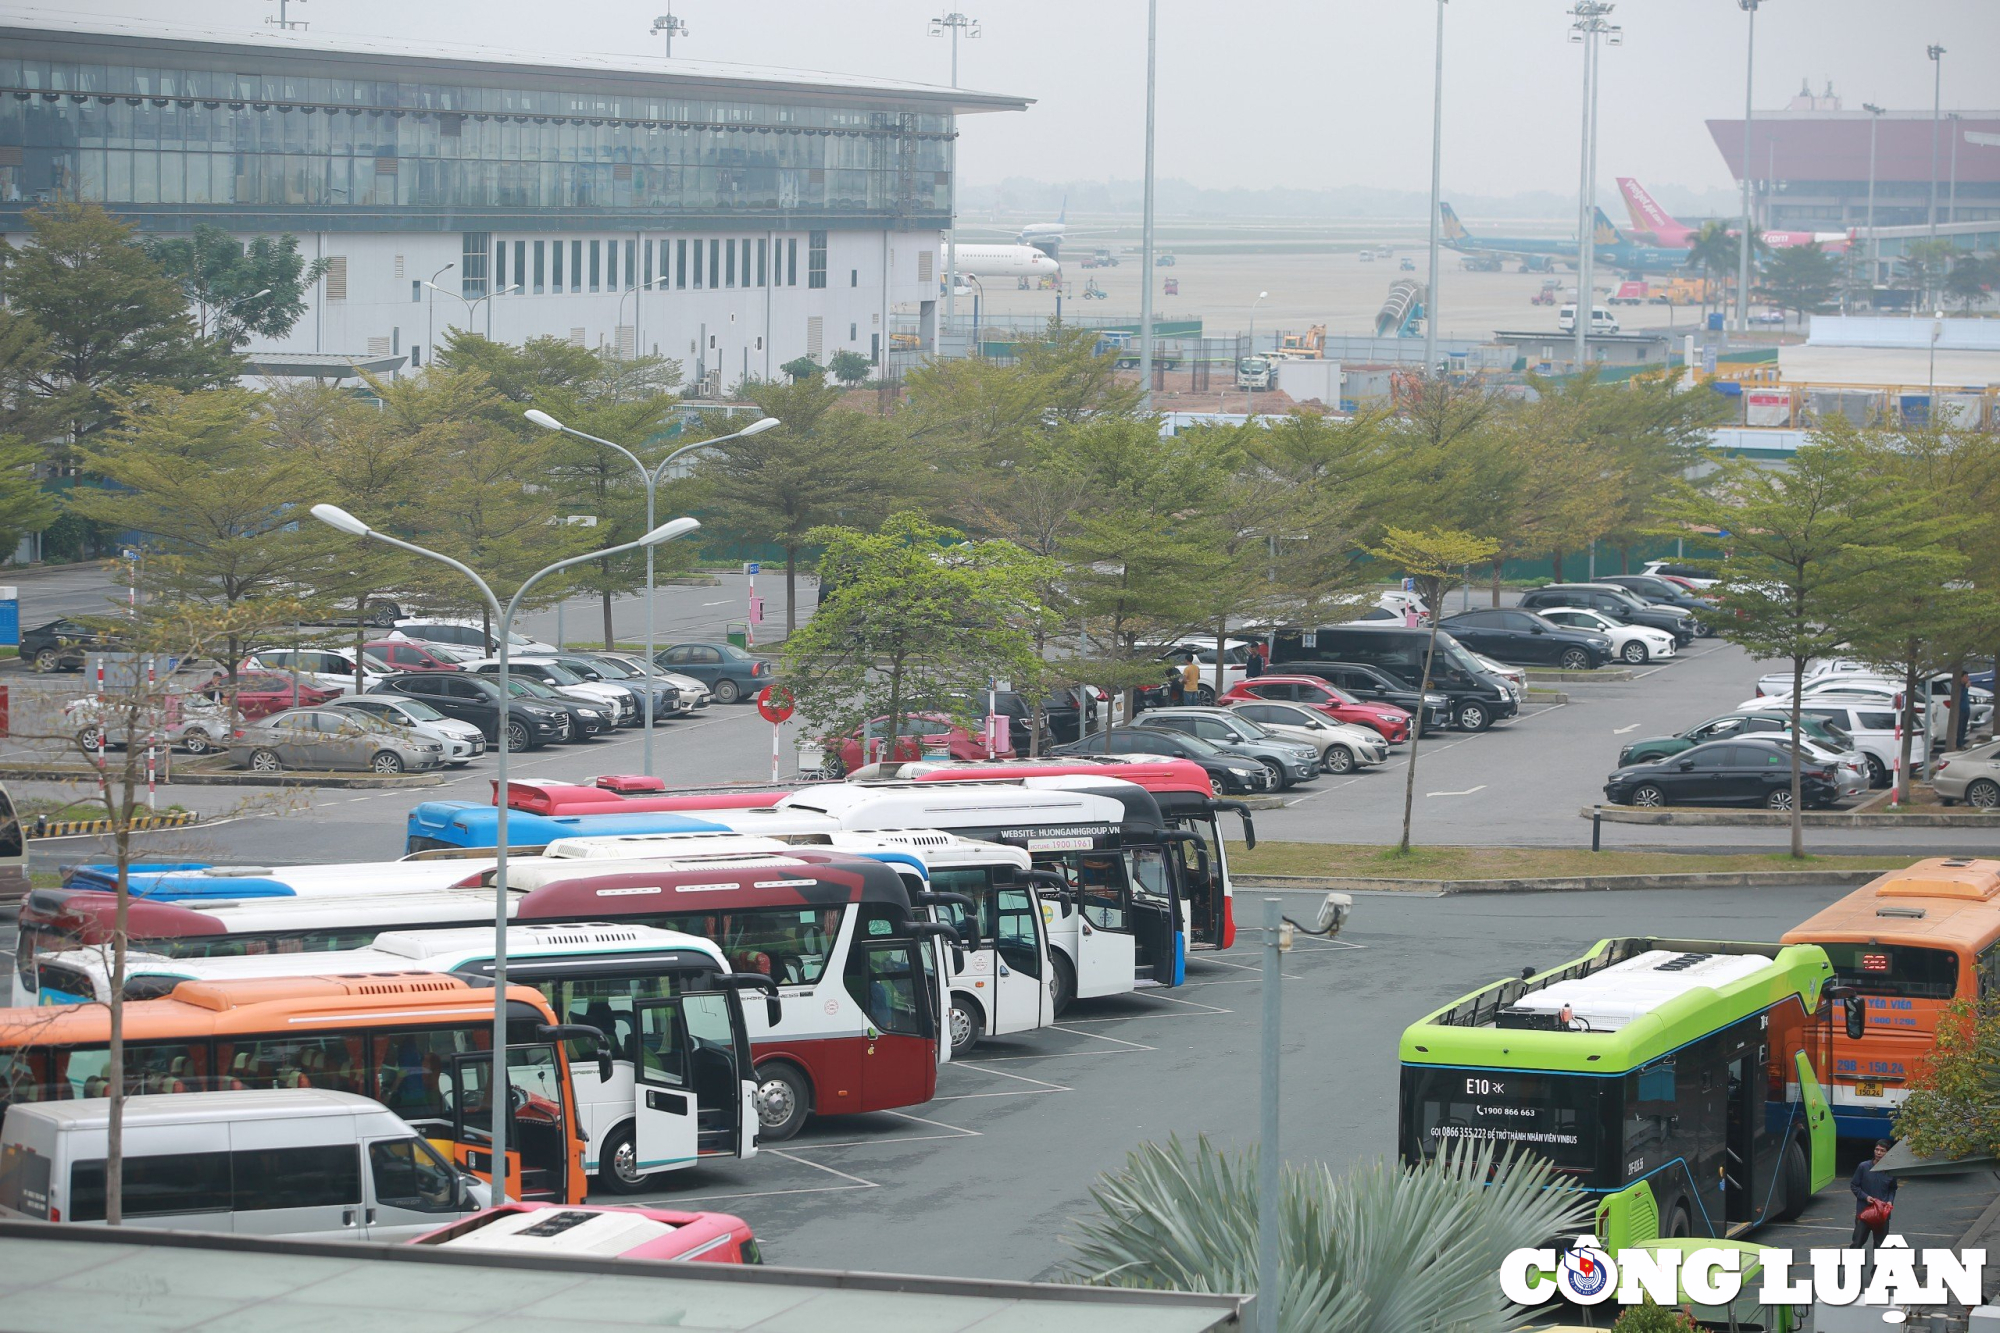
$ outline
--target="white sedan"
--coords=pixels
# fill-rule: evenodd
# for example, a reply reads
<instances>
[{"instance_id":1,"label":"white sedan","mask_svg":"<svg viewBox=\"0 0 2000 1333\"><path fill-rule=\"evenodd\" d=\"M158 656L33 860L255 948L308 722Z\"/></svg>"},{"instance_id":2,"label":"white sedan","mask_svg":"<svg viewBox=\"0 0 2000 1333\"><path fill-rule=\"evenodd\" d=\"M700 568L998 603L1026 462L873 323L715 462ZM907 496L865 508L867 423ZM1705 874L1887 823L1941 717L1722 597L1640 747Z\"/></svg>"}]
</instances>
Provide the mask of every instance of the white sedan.
<instances>
[{"instance_id":1,"label":"white sedan","mask_svg":"<svg viewBox=\"0 0 2000 1333\"><path fill-rule=\"evenodd\" d=\"M1300 741L1313 746L1319 752L1321 769L1332 774L1344 774L1366 766L1382 763L1388 758L1388 744L1380 734L1367 727L1338 722L1317 711L1294 704L1255 699L1225 701L1231 711L1288 740Z\"/></svg>"},{"instance_id":2,"label":"white sedan","mask_svg":"<svg viewBox=\"0 0 2000 1333\"><path fill-rule=\"evenodd\" d=\"M1628 664L1640 664L1654 658L1665 658L1675 656L1675 641L1672 633L1648 627L1621 623L1588 608L1556 607L1536 607L1536 614L1561 626L1605 635L1611 639L1614 653Z\"/></svg>"}]
</instances>

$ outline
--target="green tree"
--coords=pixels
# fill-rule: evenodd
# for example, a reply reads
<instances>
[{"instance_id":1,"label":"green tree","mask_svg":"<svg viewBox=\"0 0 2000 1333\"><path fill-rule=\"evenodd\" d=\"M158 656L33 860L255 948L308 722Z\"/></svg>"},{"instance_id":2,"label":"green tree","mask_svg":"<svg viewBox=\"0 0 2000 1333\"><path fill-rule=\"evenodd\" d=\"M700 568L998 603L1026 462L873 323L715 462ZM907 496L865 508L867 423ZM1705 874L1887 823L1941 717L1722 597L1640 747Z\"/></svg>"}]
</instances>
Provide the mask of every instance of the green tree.
<instances>
[{"instance_id":1,"label":"green tree","mask_svg":"<svg viewBox=\"0 0 2000 1333\"><path fill-rule=\"evenodd\" d=\"M1515 1326L1515 1315L1493 1278L1507 1252L1577 1228L1587 1217L1587 1204L1541 1157L1501 1155L1484 1143L1455 1146L1415 1167L1368 1164L1337 1180L1324 1165L1285 1169L1279 1206L1279 1292L1258 1294L1278 1301L1281 1333L1497 1333ZM1076 1279L1099 1286L1207 1292L1255 1292L1259 1273L1258 1149L1225 1154L1203 1137L1195 1146L1144 1144L1129 1155L1124 1170L1102 1176L1090 1190L1097 1212L1073 1225L1069 1270Z\"/></svg>"},{"instance_id":2,"label":"green tree","mask_svg":"<svg viewBox=\"0 0 2000 1333\"><path fill-rule=\"evenodd\" d=\"M178 283L194 308L199 336L216 339L229 348L245 346L253 333L277 339L287 334L306 310L307 291L331 265L326 258L308 262L299 254L297 238L288 233L277 237L259 236L245 244L220 227L199 222L190 235L148 239L144 248L166 276Z\"/></svg>"},{"instance_id":3,"label":"green tree","mask_svg":"<svg viewBox=\"0 0 2000 1333\"><path fill-rule=\"evenodd\" d=\"M1969 313L1973 307L1984 303L1988 298L1994 285L2000 282L2000 258L1966 254L1958 256L1953 262L1944 280L1944 290L1947 296L1958 303L1962 312Z\"/></svg>"},{"instance_id":4,"label":"green tree","mask_svg":"<svg viewBox=\"0 0 2000 1333\"><path fill-rule=\"evenodd\" d=\"M1949 238L1912 240L1906 250L1906 267L1909 280L1920 292L1923 309L1935 308L1947 274L1960 254L1956 244Z\"/></svg>"},{"instance_id":5,"label":"green tree","mask_svg":"<svg viewBox=\"0 0 2000 1333\"><path fill-rule=\"evenodd\" d=\"M203 338L188 309L185 293L133 239L133 230L93 204L63 203L28 211L29 242L18 248L0 240L0 263L11 317L27 321L40 335L39 350L12 363L12 389L40 400L47 410L52 460L63 467L74 463L74 451L118 418L120 399L141 384L156 384L187 392L231 383L242 363L222 342ZM18 329L0 338L0 345L33 340Z\"/></svg>"},{"instance_id":6,"label":"green tree","mask_svg":"<svg viewBox=\"0 0 2000 1333\"><path fill-rule=\"evenodd\" d=\"M893 428L879 417L837 407L842 393L814 375L783 385L760 381L746 390L763 415L776 418L783 424L758 435L736 441L704 455L696 476L706 485L705 502L721 524L747 542L767 541L781 547L786 557L787 635L797 630L797 569L800 552L811 544L810 533L822 525L874 525L908 489L908 459Z\"/></svg>"},{"instance_id":7,"label":"green tree","mask_svg":"<svg viewBox=\"0 0 2000 1333\"><path fill-rule=\"evenodd\" d=\"M1841 259L1824 251L1815 240L1804 245L1786 247L1775 252L1763 266L1758 294L1781 309L1795 311L1801 315L1822 313L1830 309L1840 281Z\"/></svg>"},{"instance_id":8,"label":"green tree","mask_svg":"<svg viewBox=\"0 0 2000 1333\"><path fill-rule=\"evenodd\" d=\"M1917 1155L1951 1160L2000 1157L2000 996L1990 992L1979 1000L1955 1000L1938 1018L1935 1041L1910 1082L1907 1097L1895 1112L1894 1131Z\"/></svg>"},{"instance_id":9,"label":"green tree","mask_svg":"<svg viewBox=\"0 0 2000 1333\"><path fill-rule=\"evenodd\" d=\"M1001 540L967 541L958 530L931 523L915 512L899 512L872 533L832 526L813 529L808 540L825 548L819 565L827 592L813 618L785 642L785 675L803 717L823 734L843 734L882 716L884 738L899 737L901 720L913 713L943 713L969 725L968 700L998 678L1027 693L1036 690L1042 661L1034 648L1034 622L1041 614L1036 590L1049 576L1044 560Z\"/></svg>"},{"instance_id":10,"label":"green tree","mask_svg":"<svg viewBox=\"0 0 2000 1333\"><path fill-rule=\"evenodd\" d=\"M1660 1307L1648 1296L1641 1305L1626 1308L1618 1316L1612 1327L1613 1333L1701 1333L1700 1328L1689 1315L1677 1310L1671 1310Z\"/></svg>"},{"instance_id":11,"label":"green tree","mask_svg":"<svg viewBox=\"0 0 2000 1333\"><path fill-rule=\"evenodd\" d=\"M826 368L809 356L801 356L779 366L779 369L796 384L819 380L824 377Z\"/></svg>"},{"instance_id":12,"label":"green tree","mask_svg":"<svg viewBox=\"0 0 2000 1333\"><path fill-rule=\"evenodd\" d=\"M1739 266L1738 240L1730 234L1728 222L1712 220L1702 224L1689 244L1689 253L1683 265L1699 270L1705 278L1703 306L1704 326L1710 303L1709 294L1732 282Z\"/></svg>"},{"instance_id":13,"label":"green tree","mask_svg":"<svg viewBox=\"0 0 2000 1333\"><path fill-rule=\"evenodd\" d=\"M1489 559L1496 545L1491 540L1458 530L1411 531L1391 527L1386 533L1382 545L1374 550L1377 557L1411 577L1424 601L1433 609L1419 694L1430 694L1435 646L1445 589L1458 569ZM1407 853L1410 849L1414 786L1421 726L1412 729L1406 769L1406 790L1399 852Z\"/></svg>"},{"instance_id":14,"label":"green tree","mask_svg":"<svg viewBox=\"0 0 2000 1333\"><path fill-rule=\"evenodd\" d=\"M1882 482L1880 462L1867 440L1837 429L1815 433L1784 469L1770 469L1742 459L1724 460L1703 491L1686 484L1664 510L1681 531L1720 533L1729 553L1723 562L1704 562L1717 570L1720 613L1716 618L1717 634L1748 649L1755 657L1783 659L1792 666L1793 682L1789 706L1793 734L1797 735L1804 670L1809 659L1834 652L1855 632L1857 609L1922 555L1935 534L1935 512L1929 497ZM1792 856L1805 855L1800 809L1799 752L1793 749L1790 794Z\"/></svg>"},{"instance_id":15,"label":"green tree","mask_svg":"<svg viewBox=\"0 0 2000 1333\"><path fill-rule=\"evenodd\" d=\"M866 357L851 349L840 349L829 359L827 370L841 385L852 388L866 380L873 369L873 365Z\"/></svg>"}]
</instances>

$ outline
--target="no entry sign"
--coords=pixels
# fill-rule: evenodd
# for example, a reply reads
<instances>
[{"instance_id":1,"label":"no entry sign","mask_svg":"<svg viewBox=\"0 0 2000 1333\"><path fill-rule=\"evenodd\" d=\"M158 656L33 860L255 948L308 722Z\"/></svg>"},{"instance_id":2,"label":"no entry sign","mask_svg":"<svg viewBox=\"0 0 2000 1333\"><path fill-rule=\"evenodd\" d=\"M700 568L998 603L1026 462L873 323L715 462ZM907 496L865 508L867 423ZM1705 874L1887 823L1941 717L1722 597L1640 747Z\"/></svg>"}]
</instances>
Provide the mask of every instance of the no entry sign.
<instances>
[{"instance_id":1,"label":"no entry sign","mask_svg":"<svg viewBox=\"0 0 2000 1333\"><path fill-rule=\"evenodd\" d=\"M774 724L782 724L791 718L795 710L795 703L791 691L780 685L770 685L761 690L757 697L757 707L761 717Z\"/></svg>"}]
</instances>

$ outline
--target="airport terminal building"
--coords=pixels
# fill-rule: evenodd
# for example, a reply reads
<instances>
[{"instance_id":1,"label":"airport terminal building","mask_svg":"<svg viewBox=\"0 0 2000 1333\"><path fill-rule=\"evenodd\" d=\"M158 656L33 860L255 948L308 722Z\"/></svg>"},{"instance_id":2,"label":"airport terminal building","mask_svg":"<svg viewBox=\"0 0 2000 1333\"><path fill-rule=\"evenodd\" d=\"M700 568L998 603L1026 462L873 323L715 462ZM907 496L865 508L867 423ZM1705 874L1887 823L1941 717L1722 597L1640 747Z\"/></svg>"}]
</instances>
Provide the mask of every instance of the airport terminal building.
<instances>
[{"instance_id":1,"label":"airport terminal building","mask_svg":"<svg viewBox=\"0 0 2000 1333\"><path fill-rule=\"evenodd\" d=\"M277 31L228 32L26 9L0 18L0 231L19 239L25 210L60 197L95 202L153 234L213 223L241 236L293 233L304 257L329 261L304 315L286 339L252 343L251 352L422 366L451 325L512 342L548 334L590 347L675 357L696 391L723 392L746 376L772 378L789 359L853 350L881 363L893 308L918 309L933 329L957 115L1026 108L1027 100L918 84L639 56L546 58L518 52Z\"/></svg>"}]
</instances>

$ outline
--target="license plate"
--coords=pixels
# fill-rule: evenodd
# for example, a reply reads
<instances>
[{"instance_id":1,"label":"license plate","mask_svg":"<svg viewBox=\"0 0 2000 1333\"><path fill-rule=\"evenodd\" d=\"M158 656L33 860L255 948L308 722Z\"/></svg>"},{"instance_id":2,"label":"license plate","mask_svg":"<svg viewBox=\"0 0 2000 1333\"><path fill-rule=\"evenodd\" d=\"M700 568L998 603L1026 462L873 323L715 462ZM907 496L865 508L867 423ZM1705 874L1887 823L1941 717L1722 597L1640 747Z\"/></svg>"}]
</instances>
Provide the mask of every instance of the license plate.
<instances>
[{"instance_id":1,"label":"license plate","mask_svg":"<svg viewBox=\"0 0 2000 1333\"><path fill-rule=\"evenodd\" d=\"M1855 1087L1856 1095L1864 1097L1879 1097L1883 1095L1883 1083L1878 1080L1857 1080Z\"/></svg>"}]
</instances>

